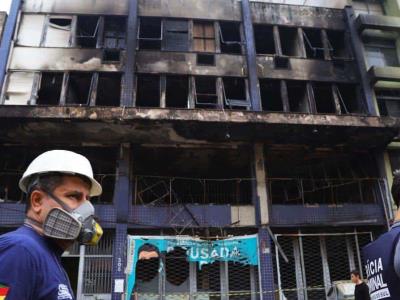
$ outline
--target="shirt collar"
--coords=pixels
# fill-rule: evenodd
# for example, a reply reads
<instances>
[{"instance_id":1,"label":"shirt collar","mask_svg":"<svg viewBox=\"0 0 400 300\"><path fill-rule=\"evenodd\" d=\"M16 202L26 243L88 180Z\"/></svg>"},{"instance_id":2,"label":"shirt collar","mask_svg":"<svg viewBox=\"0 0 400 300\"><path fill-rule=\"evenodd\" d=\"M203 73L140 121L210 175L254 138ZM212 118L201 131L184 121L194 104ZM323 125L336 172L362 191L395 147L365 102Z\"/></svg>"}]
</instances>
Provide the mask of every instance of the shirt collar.
<instances>
[{"instance_id":1,"label":"shirt collar","mask_svg":"<svg viewBox=\"0 0 400 300\"><path fill-rule=\"evenodd\" d=\"M400 220L395 222L394 222L391 227L391 229L393 229L399 227L400 227Z\"/></svg>"}]
</instances>

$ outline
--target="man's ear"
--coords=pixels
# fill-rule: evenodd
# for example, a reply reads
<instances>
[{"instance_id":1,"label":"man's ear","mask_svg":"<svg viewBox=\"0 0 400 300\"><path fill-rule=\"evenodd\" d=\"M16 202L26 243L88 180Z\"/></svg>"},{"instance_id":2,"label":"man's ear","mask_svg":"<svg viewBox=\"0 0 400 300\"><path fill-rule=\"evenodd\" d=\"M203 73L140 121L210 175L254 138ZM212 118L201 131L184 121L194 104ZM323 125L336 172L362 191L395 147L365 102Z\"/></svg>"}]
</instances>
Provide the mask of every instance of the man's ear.
<instances>
[{"instance_id":1,"label":"man's ear","mask_svg":"<svg viewBox=\"0 0 400 300\"><path fill-rule=\"evenodd\" d=\"M38 190L35 190L31 192L30 199L30 207L33 212L37 214L40 214L42 209L43 201L45 195L43 192Z\"/></svg>"}]
</instances>

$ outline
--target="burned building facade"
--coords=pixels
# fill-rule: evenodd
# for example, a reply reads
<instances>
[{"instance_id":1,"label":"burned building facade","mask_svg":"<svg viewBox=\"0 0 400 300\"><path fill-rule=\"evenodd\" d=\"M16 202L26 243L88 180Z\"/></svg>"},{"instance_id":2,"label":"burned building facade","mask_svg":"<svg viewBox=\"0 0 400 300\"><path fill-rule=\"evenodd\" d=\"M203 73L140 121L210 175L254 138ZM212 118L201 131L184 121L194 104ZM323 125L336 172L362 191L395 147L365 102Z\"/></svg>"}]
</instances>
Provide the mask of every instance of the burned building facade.
<instances>
[{"instance_id":1,"label":"burned building facade","mask_svg":"<svg viewBox=\"0 0 400 300\"><path fill-rule=\"evenodd\" d=\"M311 6L229 0L130 0L110 1L14 0L1 43L0 83L2 87L0 111L0 226L2 233L23 223L25 199L17 185L18 179L31 160L44 150L58 148L74 150L89 157L104 194L93 199L100 222L107 232L98 247L75 246L64 254L63 260L79 299L132 299L126 293L127 235L192 237L213 241L255 234L258 238L256 266L217 260L200 268L185 258L185 249L178 248L138 264L134 299L335 299L340 281L348 279L350 270L363 269L360 248L386 229L393 214L390 186L390 155L396 160L396 153L388 154L387 147L398 135L398 121L388 104L383 114L375 83L380 81L379 68L367 69L365 30L398 29L397 17L371 16L363 1L353 1L353 7L344 1L314 1ZM386 74L382 78L390 82L396 81L398 71L394 65Z\"/></svg>"}]
</instances>

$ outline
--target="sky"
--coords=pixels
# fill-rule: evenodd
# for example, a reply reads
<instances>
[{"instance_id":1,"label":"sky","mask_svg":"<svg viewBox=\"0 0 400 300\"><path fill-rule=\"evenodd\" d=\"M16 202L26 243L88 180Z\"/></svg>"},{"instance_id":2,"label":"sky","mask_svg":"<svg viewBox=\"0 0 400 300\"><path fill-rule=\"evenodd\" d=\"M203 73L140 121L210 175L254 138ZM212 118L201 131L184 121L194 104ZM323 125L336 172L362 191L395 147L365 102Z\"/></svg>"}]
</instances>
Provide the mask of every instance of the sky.
<instances>
[{"instance_id":1,"label":"sky","mask_svg":"<svg viewBox=\"0 0 400 300\"><path fill-rule=\"evenodd\" d=\"M0 11L7 11L8 13L9 9L10 6L11 0L0 0Z\"/></svg>"}]
</instances>

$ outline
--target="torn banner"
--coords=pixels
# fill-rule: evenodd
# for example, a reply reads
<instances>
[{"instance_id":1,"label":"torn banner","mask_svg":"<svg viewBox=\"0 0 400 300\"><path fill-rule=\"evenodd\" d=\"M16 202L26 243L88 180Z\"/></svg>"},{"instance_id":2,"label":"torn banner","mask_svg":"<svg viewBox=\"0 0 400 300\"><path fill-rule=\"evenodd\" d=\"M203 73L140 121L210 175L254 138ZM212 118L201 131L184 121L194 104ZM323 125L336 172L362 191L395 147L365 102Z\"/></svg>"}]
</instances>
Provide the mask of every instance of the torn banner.
<instances>
[{"instance_id":1,"label":"torn banner","mask_svg":"<svg viewBox=\"0 0 400 300\"><path fill-rule=\"evenodd\" d=\"M136 277L136 266L141 248L146 245L151 245L158 249L159 253L167 253L174 250L177 247L185 249L187 256L187 260L191 262L198 262L200 267L205 264L210 264L216 261L223 261L236 262L251 265L258 265L258 242L256 234L247 236L241 236L220 240L210 241L186 236L182 237L172 236L128 236L128 244L127 267L126 269L127 279L126 293L129 298L132 294L135 285Z\"/></svg>"}]
</instances>

